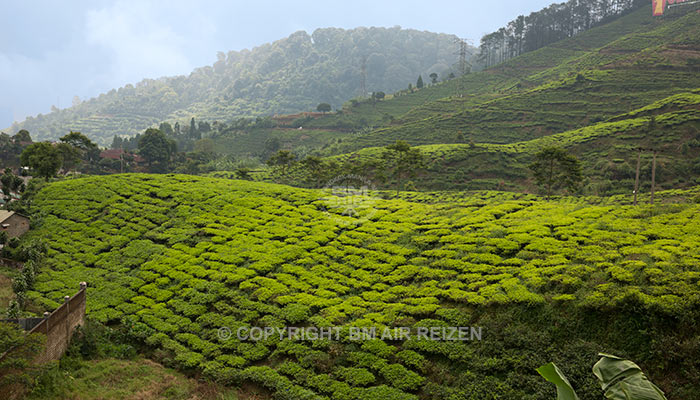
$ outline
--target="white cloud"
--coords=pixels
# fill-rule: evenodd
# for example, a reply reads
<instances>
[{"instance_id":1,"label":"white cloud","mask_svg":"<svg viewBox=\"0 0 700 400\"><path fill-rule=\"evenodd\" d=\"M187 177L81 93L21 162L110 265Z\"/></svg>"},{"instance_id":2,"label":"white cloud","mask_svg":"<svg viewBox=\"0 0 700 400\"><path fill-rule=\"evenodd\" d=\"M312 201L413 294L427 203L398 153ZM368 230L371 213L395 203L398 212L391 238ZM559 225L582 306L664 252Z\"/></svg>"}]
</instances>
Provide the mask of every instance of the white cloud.
<instances>
[{"instance_id":1,"label":"white cloud","mask_svg":"<svg viewBox=\"0 0 700 400\"><path fill-rule=\"evenodd\" d=\"M120 1L108 7L87 11L85 17L85 39L87 44L96 47L110 58L111 62L101 78L120 86L129 82L137 82L146 77L155 78L162 76L180 74L193 68L182 45L185 41L168 26L173 21L164 21L165 17L150 5L144 2Z\"/></svg>"}]
</instances>

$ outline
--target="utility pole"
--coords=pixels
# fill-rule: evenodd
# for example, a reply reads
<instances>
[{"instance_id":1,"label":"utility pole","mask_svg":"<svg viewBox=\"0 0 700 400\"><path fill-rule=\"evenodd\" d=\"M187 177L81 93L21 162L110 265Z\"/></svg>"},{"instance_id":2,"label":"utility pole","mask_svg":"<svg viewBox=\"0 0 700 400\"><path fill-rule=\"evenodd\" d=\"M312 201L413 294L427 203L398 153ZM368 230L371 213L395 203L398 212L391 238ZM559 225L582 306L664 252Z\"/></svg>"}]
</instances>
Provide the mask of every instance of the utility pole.
<instances>
[{"instance_id":1,"label":"utility pole","mask_svg":"<svg viewBox=\"0 0 700 400\"><path fill-rule=\"evenodd\" d=\"M652 180L651 193L650 204L652 205L654 204L655 186L656 165L657 152L655 149L653 152L652 173Z\"/></svg>"},{"instance_id":2,"label":"utility pole","mask_svg":"<svg viewBox=\"0 0 700 400\"><path fill-rule=\"evenodd\" d=\"M636 169L636 175L634 189L634 200L633 205L635 206L637 205L637 201L639 186L640 169L641 157L642 150L640 147L638 150L638 155Z\"/></svg>"}]
</instances>

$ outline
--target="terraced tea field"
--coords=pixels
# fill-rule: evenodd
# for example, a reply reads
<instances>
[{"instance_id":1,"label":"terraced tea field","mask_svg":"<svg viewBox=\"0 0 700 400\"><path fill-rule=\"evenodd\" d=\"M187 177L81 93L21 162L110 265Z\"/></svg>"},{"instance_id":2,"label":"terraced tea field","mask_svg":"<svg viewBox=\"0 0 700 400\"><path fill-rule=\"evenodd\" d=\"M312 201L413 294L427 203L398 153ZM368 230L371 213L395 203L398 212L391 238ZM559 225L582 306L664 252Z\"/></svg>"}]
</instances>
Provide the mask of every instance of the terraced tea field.
<instances>
[{"instance_id":1,"label":"terraced tea field","mask_svg":"<svg viewBox=\"0 0 700 400\"><path fill-rule=\"evenodd\" d=\"M113 175L54 182L38 194L32 206L44 216L42 225L28 235L45 239L50 247L48 261L30 295L34 303L51 309L81 281L88 281L88 314L97 320L126 327L131 335L166 354L165 363L187 371L199 371L223 383L255 385L279 399L331 398L336 399L540 399L554 396L553 390L533 369L551 360L558 361L583 396L600 396L589 370L600 350L632 358L673 398L685 398L698 390L698 313L700 302L700 208L693 192L669 192L667 205L631 207L612 201L605 205L540 200L534 196L489 192L466 194L458 201L439 194L403 194L404 200L361 197L351 204L364 203L355 216L345 215L349 203L329 203L329 193L270 184L178 175ZM349 327L411 327L480 327L483 340L463 341L397 340L351 340ZM339 340L291 340L274 336L259 341L237 340L239 327L339 327Z\"/></svg>"}]
</instances>

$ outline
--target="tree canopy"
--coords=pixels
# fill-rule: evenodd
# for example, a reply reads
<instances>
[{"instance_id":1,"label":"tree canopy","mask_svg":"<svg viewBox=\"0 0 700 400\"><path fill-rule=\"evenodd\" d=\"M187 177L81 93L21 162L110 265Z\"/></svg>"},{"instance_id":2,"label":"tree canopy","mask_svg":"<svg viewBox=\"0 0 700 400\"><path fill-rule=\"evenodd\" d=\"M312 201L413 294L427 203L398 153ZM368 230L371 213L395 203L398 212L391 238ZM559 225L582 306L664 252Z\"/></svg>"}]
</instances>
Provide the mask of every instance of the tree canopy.
<instances>
[{"instance_id":1,"label":"tree canopy","mask_svg":"<svg viewBox=\"0 0 700 400\"><path fill-rule=\"evenodd\" d=\"M535 156L536 160L529 167L532 172L538 186L544 189L547 197L551 196L553 190L561 188L567 189L571 193L575 192L579 187L583 178L581 164L577 158L569 154L563 149L556 147L548 147L543 149Z\"/></svg>"},{"instance_id":2,"label":"tree canopy","mask_svg":"<svg viewBox=\"0 0 700 400\"><path fill-rule=\"evenodd\" d=\"M411 147L407 142L399 140L393 144L386 147L382 156L385 162L385 166L389 173L389 176L397 181L397 193L406 184L405 180L410 177L414 177L419 169L423 167L424 162L423 155L419 149Z\"/></svg>"},{"instance_id":3,"label":"tree canopy","mask_svg":"<svg viewBox=\"0 0 700 400\"><path fill-rule=\"evenodd\" d=\"M320 103L317 107L317 111L325 113L326 112L330 112L332 108L330 104L326 103Z\"/></svg>"},{"instance_id":4,"label":"tree canopy","mask_svg":"<svg viewBox=\"0 0 700 400\"><path fill-rule=\"evenodd\" d=\"M335 108L340 108L345 101L360 94L363 74L362 65L366 56L366 86L389 93L402 89L419 74L434 70L440 72L457 61L454 51L454 36L397 28L372 28L347 30L334 28L318 29L311 34L301 31L281 40L248 50L224 52L213 65L197 68L188 75L146 80L115 89L73 107L34 117L13 126L11 130L29 129L38 139L57 139L80 121L81 132L106 147L115 135L132 136L164 121L170 121L176 131L175 121L187 132L193 116L199 121L227 121L239 117L255 117L264 115L297 113L315 108L321 99Z\"/></svg>"},{"instance_id":5,"label":"tree canopy","mask_svg":"<svg viewBox=\"0 0 700 400\"><path fill-rule=\"evenodd\" d=\"M593 27L598 23L605 22L639 7L648 5L649 1L641 0L570 0L566 2L553 4L537 12L533 12L527 16L520 15L515 19L496 31L486 35L481 39L479 60L488 67L500 63L526 52L533 51L563 39L574 36Z\"/></svg>"},{"instance_id":6,"label":"tree canopy","mask_svg":"<svg viewBox=\"0 0 700 400\"><path fill-rule=\"evenodd\" d=\"M174 149L173 143L159 130L154 128L148 128L140 138L138 144L138 150L140 155L151 165L155 163L166 165L169 161Z\"/></svg>"},{"instance_id":7,"label":"tree canopy","mask_svg":"<svg viewBox=\"0 0 700 400\"><path fill-rule=\"evenodd\" d=\"M61 151L50 143L44 142L39 142L29 146L21 153L20 160L22 165L30 167L36 176L43 177L48 179L55 176L62 165L63 161Z\"/></svg>"}]
</instances>

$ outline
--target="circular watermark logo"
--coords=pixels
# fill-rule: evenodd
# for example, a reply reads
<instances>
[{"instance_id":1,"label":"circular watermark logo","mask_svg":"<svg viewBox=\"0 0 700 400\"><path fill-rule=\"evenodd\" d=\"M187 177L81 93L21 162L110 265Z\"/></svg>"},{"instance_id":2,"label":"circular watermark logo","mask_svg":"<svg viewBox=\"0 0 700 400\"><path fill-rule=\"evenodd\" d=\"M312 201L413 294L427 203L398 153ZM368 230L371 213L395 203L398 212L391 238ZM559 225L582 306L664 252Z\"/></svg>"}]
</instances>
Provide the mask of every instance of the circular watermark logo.
<instances>
[{"instance_id":1,"label":"circular watermark logo","mask_svg":"<svg viewBox=\"0 0 700 400\"><path fill-rule=\"evenodd\" d=\"M226 341L230 339L232 337L232 333L230 328L226 327L222 327L218 329L217 334L218 338L222 341Z\"/></svg>"},{"instance_id":2,"label":"circular watermark logo","mask_svg":"<svg viewBox=\"0 0 700 400\"><path fill-rule=\"evenodd\" d=\"M328 182L323 189L325 195L322 200L325 206L326 214L330 217L335 219L340 223L345 225L356 224L360 224L370 219L376 212L375 204L377 200L370 195L370 191L375 190L374 185L365 177L351 174L339 176Z\"/></svg>"}]
</instances>

